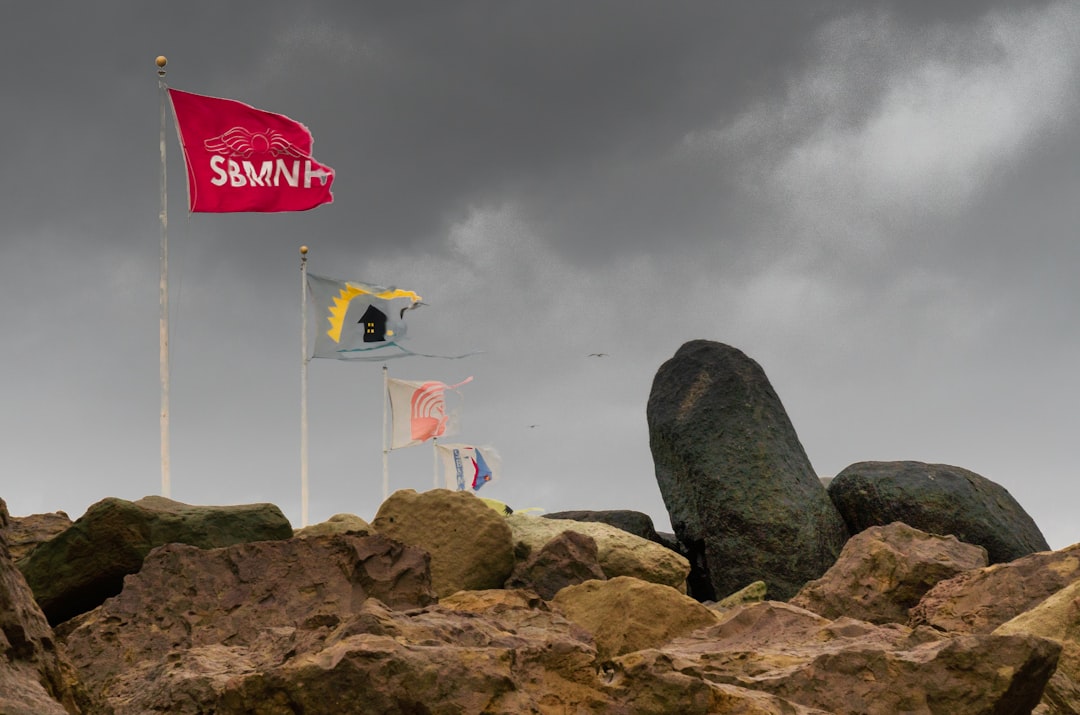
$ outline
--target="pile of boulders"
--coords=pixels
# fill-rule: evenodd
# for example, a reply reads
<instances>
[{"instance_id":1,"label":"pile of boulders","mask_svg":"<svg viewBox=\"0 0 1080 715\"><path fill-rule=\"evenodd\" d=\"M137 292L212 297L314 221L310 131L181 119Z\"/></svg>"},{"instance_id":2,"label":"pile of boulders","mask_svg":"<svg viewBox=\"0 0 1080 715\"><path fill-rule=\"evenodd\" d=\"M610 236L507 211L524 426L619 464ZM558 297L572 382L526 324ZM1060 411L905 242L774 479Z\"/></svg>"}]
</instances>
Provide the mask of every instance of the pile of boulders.
<instances>
[{"instance_id":1,"label":"pile of boulders","mask_svg":"<svg viewBox=\"0 0 1080 715\"><path fill-rule=\"evenodd\" d=\"M1080 544L1052 552L1034 523L1003 487L958 467L917 462L859 462L824 485L814 473L782 406L758 365L733 347L693 340L658 370L647 412L656 474L675 534L658 533L644 514L619 510L534 516L461 492L404 490L391 495L370 522L348 513L295 532L276 505L192 506L157 497L102 500L73 522L63 512L15 518L0 501L0 713L7 715L279 714L460 713L765 714L1023 713L1080 714Z\"/></svg>"},{"instance_id":2,"label":"pile of boulders","mask_svg":"<svg viewBox=\"0 0 1080 715\"><path fill-rule=\"evenodd\" d=\"M660 544L604 524L497 512L469 494L436 490L394 493L371 522L342 515L288 537L207 548L172 542L152 548L116 595L51 629L5 549L0 560L0 603L18 604L3 625L7 660L0 660L0 712L9 713L500 713L887 713L1076 712L1080 667L1076 588L1080 580L1080 545L989 567L985 549L898 523L867 529L848 540L832 567L786 600L769 600L764 581L748 584L730 599L704 603L685 595L688 561ZM198 508L177 504L176 511L190 514ZM145 518L166 508L160 500Z\"/></svg>"}]
</instances>

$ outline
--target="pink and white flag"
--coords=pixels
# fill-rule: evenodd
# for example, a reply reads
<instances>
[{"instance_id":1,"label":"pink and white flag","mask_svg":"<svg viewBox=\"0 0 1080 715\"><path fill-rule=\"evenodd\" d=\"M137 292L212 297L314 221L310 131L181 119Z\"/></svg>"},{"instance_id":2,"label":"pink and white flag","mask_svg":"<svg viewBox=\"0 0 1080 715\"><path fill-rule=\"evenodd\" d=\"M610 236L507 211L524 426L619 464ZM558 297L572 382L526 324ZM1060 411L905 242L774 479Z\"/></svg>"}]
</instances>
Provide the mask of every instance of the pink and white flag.
<instances>
[{"instance_id":1,"label":"pink and white flag","mask_svg":"<svg viewBox=\"0 0 1080 715\"><path fill-rule=\"evenodd\" d=\"M333 201L331 190L334 177L333 169L316 161L311 155L313 139L306 126L283 115L258 109L238 101L184 92L170 88L169 92L187 168L190 212L279 212L308 210Z\"/></svg>"},{"instance_id":2,"label":"pink and white flag","mask_svg":"<svg viewBox=\"0 0 1080 715\"><path fill-rule=\"evenodd\" d=\"M452 390L471 381L471 377L459 383L450 386L437 381L411 381L389 378L387 382L392 416L391 450L420 444L430 439L444 436L451 433L454 414L447 411L445 396L446 390Z\"/></svg>"}]
</instances>

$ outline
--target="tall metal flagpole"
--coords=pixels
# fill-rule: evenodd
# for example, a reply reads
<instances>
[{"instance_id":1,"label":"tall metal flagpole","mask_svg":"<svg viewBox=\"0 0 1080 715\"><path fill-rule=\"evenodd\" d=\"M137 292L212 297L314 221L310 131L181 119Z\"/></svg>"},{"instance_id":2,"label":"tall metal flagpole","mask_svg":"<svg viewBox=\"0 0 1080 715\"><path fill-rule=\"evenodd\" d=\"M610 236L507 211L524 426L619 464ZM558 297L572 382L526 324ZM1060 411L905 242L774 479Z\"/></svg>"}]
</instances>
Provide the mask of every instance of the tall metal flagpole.
<instances>
[{"instance_id":1,"label":"tall metal flagpole","mask_svg":"<svg viewBox=\"0 0 1080 715\"><path fill-rule=\"evenodd\" d=\"M384 381L383 392L383 501L386 501L389 495L388 455L390 450L390 447L387 435L388 429L388 405L389 401L388 382L388 369L386 365L383 365L382 369Z\"/></svg>"},{"instance_id":2,"label":"tall metal flagpole","mask_svg":"<svg viewBox=\"0 0 1080 715\"><path fill-rule=\"evenodd\" d=\"M308 408L307 404L308 384L308 366L309 360L307 346L307 260L308 246L302 244L300 248L301 262L302 319L301 328L301 431L300 439L301 463L301 526L305 528L308 524L309 493L308 488Z\"/></svg>"},{"instance_id":3,"label":"tall metal flagpole","mask_svg":"<svg viewBox=\"0 0 1080 715\"><path fill-rule=\"evenodd\" d=\"M161 399L160 425L161 445L161 494L168 499L171 490L170 473L169 383L170 379L168 305L168 272L166 154L166 106L167 96L165 81L167 58L159 55L156 59L159 91L160 125L159 141L161 162L160 185L161 196L160 223L161 228L160 249L159 309L159 339Z\"/></svg>"}]
</instances>

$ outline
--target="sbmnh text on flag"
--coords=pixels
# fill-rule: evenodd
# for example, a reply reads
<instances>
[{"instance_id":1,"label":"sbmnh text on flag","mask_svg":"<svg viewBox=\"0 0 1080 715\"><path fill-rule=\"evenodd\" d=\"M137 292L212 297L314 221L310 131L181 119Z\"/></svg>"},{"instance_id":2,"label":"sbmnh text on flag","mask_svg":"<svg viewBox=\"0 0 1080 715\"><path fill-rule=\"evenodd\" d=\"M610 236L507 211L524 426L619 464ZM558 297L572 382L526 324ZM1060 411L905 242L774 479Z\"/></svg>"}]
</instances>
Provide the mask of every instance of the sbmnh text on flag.
<instances>
[{"instance_id":1,"label":"sbmnh text on flag","mask_svg":"<svg viewBox=\"0 0 1080 715\"><path fill-rule=\"evenodd\" d=\"M461 491L470 490L477 491L485 485L498 479L501 471L501 461L497 453L490 447L479 447L463 444L440 444L436 448L443 464L447 489Z\"/></svg>"},{"instance_id":2,"label":"sbmnh text on flag","mask_svg":"<svg viewBox=\"0 0 1080 715\"><path fill-rule=\"evenodd\" d=\"M338 281L308 273L307 283L313 306L319 320L316 332L313 357L346 360L380 361L409 354L397 343L406 333L404 318L406 312L420 305L421 297L413 291L349 281Z\"/></svg>"},{"instance_id":3,"label":"sbmnh text on flag","mask_svg":"<svg viewBox=\"0 0 1080 715\"><path fill-rule=\"evenodd\" d=\"M190 93L168 88L187 169L190 212L270 212L303 211L334 201L331 191L335 171L312 157L313 138L306 126L283 115L258 109L238 101Z\"/></svg>"},{"instance_id":4,"label":"sbmnh text on flag","mask_svg":"<svg viewBox=\"0 0 1080 715\"><path fill-rule=\"evenodd\" d=\"M420 444L430 439L444 436L452 432L455 413L448 411L446 404L446 391L455 389L471 381L471 377L459 383L450 386L438 381L413 381L388 378L387 383L391 412L391 450Z\"/></svg>"}]
</instances>

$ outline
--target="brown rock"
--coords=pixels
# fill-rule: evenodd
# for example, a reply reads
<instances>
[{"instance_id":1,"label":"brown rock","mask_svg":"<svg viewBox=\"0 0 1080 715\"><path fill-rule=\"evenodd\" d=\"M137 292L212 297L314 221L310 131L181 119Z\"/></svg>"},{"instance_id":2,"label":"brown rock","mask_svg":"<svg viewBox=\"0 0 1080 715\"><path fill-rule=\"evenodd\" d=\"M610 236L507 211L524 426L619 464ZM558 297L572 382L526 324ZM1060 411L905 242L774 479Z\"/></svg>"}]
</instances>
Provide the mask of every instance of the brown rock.
<instances>
[{"instance_id":1,"label":"brown rock","mask_svg":"<svg viewBox=\"0 0 1080 715\"><path fill-rule=\"evenodd\" d=\"M279 508L271 504L224 506L192 506L157 496L149 496L134 502L109 497L93 505L65 531L36 548L18 564L49 622L54 625L93 608L122 589L124 576L138 571L145 557L154 547L169 543L184 543L203 548L213 548L252 541L292 538L292 527Z\"/></svg>"},{"instance_id":2,"label":"brown rock","mask_svg":"<svg viewBox=\"0 0 1080 715\"><path fill-rule=\"evenodd\" d=\"M765 692L726 684L716 683L676 670L662 657L656 657L657 651L642 651L618 658L614 669L607 672L607 685L620 695L619 701L632 703L631 714L654 713L658 715L712 715L720 712L726 715L836 715L824 710L807 707Z\"/></svg>"},{"instance_id":3,"label":"brown rock","mask_svg":"<svg viewBox=\"0 0 1080 715\"><path fill-rule=\"evenodd\" d=\"M553 611L508 607L485 613L462 613L438 605L407 613L389 611L373 600L365 603L356 623L343 625L318 652L302 653L276 667L231 681L214 708L216 715L316 713L347 715L426 713L560 713L613 712L612 699L595 676L595 652L587 635Z\"/></svg>"},{"instance_id":4,"label":"brown rock","mask_svg":"<svg viewBox=\"0 0 1080 715\"><path fill-rule=\"evenodd\" d=\"M478 590L502 587L514 568L512 533L505 519L470 493L437 489L421 493L410 490L395 491L380 507L371 526L379 533L427 551L431 556L431 574L432 586L438 596L443 597L460 590Z\"/></svg>"},{"instance_id":5,"label":"brown rock","mask_svg":"<svg viewBox=\"0 0 1080 715\"><path fill-rule=\"evenodd\" d=\"M1030 609L1080 577L1080 543L1061 550L1036 553L1010 562L963 573L939 583L927 592L910 613L909 626L928 625L943 631L961 633L990 633L998 626Z\"/></svg>"},{"instance_id":6,"label":"brown rock","mask_svg":"<svg viewBox=\"0 0 1080 715\"><path fill-rule=\"evenodd\" d=\"M44 514L37 514L24 517L10 517L8 529L8 546L12 561L18 561L26 556L40 544L50 540L70 527L72 522L66 513L61 511Z\"/></svg>"},{"instance_id":7,"label":"brown rock","mask_svg":"<svg viewBox=\"0 0 1080 715\"><path fill-rule=\"evenodd\" d=\"M1051 639L1062 645L1063 649L1057 668L1044 693L1041 712L1051 715L1078 715L1080 711L1080 579L1051 596L1038 605L1001 625L992 632L996 635L1013 634L1028 634Z\"/></svg>"},{"instance_id":8,"label":"brown rock","mask_svg":"<svg viewBox=\"0 0 1080 715\"><path fill-rule=\"evenodd\" d=\"M602 580L606 577L599 563L596 541L587 535L568 530L545 544L540 550L533 553L524 561L517 564L506 584L506 588L530 588L543 598L550 601L561 588L591 580Z\"/></svg>"},{"instance_id":9,"label":"brown rock","mask_svg":"<svg viewBox=\"0 0 1080 715\"><path fill-rule=\"evenodd\" d=\"M961 543L955 537L931 535L899 522L890 525L870 527L851 538L845 545L836 563L819 579L808 583L788 602L831 619L845 616L878 624L907 622L909 609L916 605L925 593L937 583L965 571L987 566L987 553L982 547Z\"/></svg>"},{"instance_id":10,"label":"brown rock","mask_svg":"<svg viewBox=\"0 0 1080 715\"><path fill-rule=\"evenodd\" d=\"M57 648L54 634L22 575L12 562L6 539L9 532L9 517L5 502L0 498L0 713L7 715L70 715L100 712L78 679L77 673L67 657Z\"/></svg>"},{"instance_id":11,"label":"brown rock","mask_svg":"<svg viewBox=\"0 0 1080 715\"><path fill-rule=\"evenodd\" d=\"M657 677L663 672L675 672L697 679L764 691L796 703L832 713L858 713L866 715L1012 713L1029 712L1036 704L1057 663L1060 647L1052 641L1032 636L963 635L951 638L927 628L912 629L896 624L878 626L844 617L834 622L787 604L768 602L735 608L723 622L677 639L660 648L641 651L614 659L615 681L624 673L645 670Z\"/></svg>"},{"instance_id":12,"label":"brown rock","mask_svg":"<svg viewBox=\"0 0 1080 715\"><path fill-rule=\"evenodd\" d=\"M123 592L92 611L64 624L58 631L85 682L105 693L118 715L163 711L171 713L208 712L229 679L247 675L278 665L296 653L317 650L333 631L352 619L365 601L375 598L393 608L415 608L433 602L425 553L381 536L362 537L340 535L243 544L209 551L181 544L168 544L151 552L139 573L126 578Z\"/></svg>"},{"instance_id":13,"label":"brown rock","mask_svg":"<svg viewBox=\"0 0 1080 715\"><path fill-rule=\"evenodd\" d=\"M591 581L561 589L552 602L573 621L592 633L596 640L598 655L604 659L645 648L658 647L672 639L717 622L718 614L691 598L670 587L624 576L605 581Z\"/></svg>"}]
</instances>

